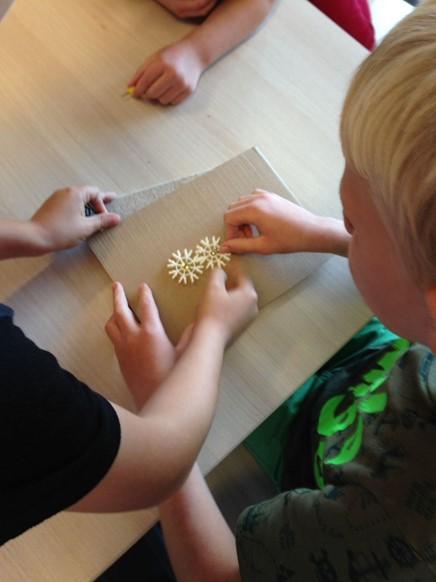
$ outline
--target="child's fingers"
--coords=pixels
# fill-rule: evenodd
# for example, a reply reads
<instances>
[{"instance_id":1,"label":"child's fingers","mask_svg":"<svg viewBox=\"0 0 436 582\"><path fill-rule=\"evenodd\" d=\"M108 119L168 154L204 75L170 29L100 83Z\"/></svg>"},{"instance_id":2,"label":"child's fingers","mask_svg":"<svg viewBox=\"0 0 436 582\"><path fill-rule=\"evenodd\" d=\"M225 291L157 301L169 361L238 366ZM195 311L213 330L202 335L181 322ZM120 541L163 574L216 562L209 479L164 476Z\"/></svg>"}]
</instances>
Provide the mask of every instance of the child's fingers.
<instances>
[{"instance_id":1,"label":"child's fingers","mask_svg":"<svg viewBox=\"0 0 436 582\"><path fill-rule=\"evenodd\" d=\"M146 98L151 99L158 99L167 91L173 88L176 82L174 78L168 73L164 73L149 87L145 94Z\"/></svg>"},{"instance_id":2,"label":"child's fingers","mask_svg":"<svg viewBox=\"0 0 436 582\"><path fill-rule=\"evenodd\" d=\"M255 294L257 299L257 294L253 283L251 279L240 266L239 266L230 271L227 286L230 292L240 292L244 294Z\"/></svg>"},{"instance_id":3,"label":"child's fingers","mask_svg":"<svg viewBox=\"0 0 436 582\"><path fill-rule=\"evenodd\" d=\"M121 333L136 327L136 322L133 314L129 306L123 287L119 282L115 282L112 287L113 291L113 299L114 319Z\"/></svg>"},{"instance_id":4,"label":"child's fingers","mask_svg":"<svg viewBox=\"0 0 436 582\"><path fill-rule=\"evenodd\" d=\"M153 62L156 57L156 55L152 55L152 56L146 59L142 64L136 71L129 81L127 86L135 86L140 78L142 77L147 70L151 69L153 70L152 64L157 64Z\"/></svg>"},{"instance_id":5,"label":"child's fingers","mask_svg":"<svg viewBox=\"0 0 436 582\"><path fill-rule=\"evenodd\" d=\"M142 74L136 82L134 91L133 96L140 97L147 92L150 86L162 75L163 69L162 64L158 63L152 63L144 69Z\"/></svg>"},{"instance_id":6,"label":"child's fingers","mask_svg":"<svg viewBox=\"0 0 436 582\"><path fill-rule=\"evenodd\" d=\"M83 223L84 227L84 231L83 236L88 237L96 233L113 227L119 224L121 218L118 214L105 211L101 212L93 216L85 218Z\"/></svg>"},{"instance_id":7,"label":"child's fingers","mask_svg":"<svg viewBox=\"0 0 436 582\"><path fill-rule=\"evenodd\" d=\"M92 202L93 198L97 197L101 192L99 188L95 186L85 185L87 186L73 187L72 190L77 192L80 198L82 203L85 204Z\"/></svg>"},{"instance_id":8,"label":"child's fingers","mask_svg":"<svg viewBox=\"0 0 436 582\"><path fill-rule=\"evenodd\" d=\"M224 245L226 240L231 239L238 238L244 235L242 231L240 226L226 225L226 231L225 238L221 246L220 250L222 249L222 245Z\"/></svg>"},{"instance_id":9,"label":"child's fingers","mask_svg":"<svg viewBox=\"0 0 436 582\"><path fill-rule=\"evenodd\" d=\"M93 193L87 197L87 203L90 203L94 209L98 213L104 213L108 211L105 206L105 202L111 202L117 195L113 192L108 192L104 193L100 191Z\"/></svg>"},{"instance_id":10,"label":"child's fingers","mask_svg":"<svg viewBox=\"0 0 436 582\"><path fill-rule=\"evenodd\" d=\"M265 195L266 191L257 189L248 195L242 196L237 200L229 205L228 209L235 209L244 206L253 204L257 200Z\"/></svg>"},{"instance_id":11,"label":"child's fingers","mask_svg":"<svg viewBox=\"0 0 436 582\"><path fill-rule=\"evenodd\" d=\"M103 202L107 204L108 203L112 202L113 200L117 198L117 193L115 192L110 191L108 192L104 192L103 195Z\"/></svg>"},{"instance_id":12,"label":"child's fingers","mask_svg":"<svg viewBox=\"0 0 436 582\"><path fill-rule=\"evenodd\" d=\"M258 216L256 208L249 204L243 204L240 206L227 210L224 215L224 224L231 226L238 226L250 224L256 224L256 220Z\"/></svg>"},{"instance_id":13,"label":"child's fingers","mask_svg":"<svg viewBox=\"0 0 436 582\"><path fill-rule=\"evenodd\" d=\"M182 92L185 92L183 90L181 91L179 86L172 86L162 94L159 98L159 102L163 105L167 105L173 102L173 100L179 96Z\"/></svg>"},{"instance_id":14,"label":"child's fingers","mask_svg":"<svg viewBox=\"0 0 436 582\"><path fill-rule=\"evenodd\" d=\"M251 200L246 196L240 198L236 201L231 203L228 208L229 210L233 210L242 206L247 206L245 205L250 204Z\"/></svg>"},{"instance_id":15,"label":"child's fingers","mask_svg":"<svg viewBox=\"0 0 436 582\"><path fill-rule=\"evenodd\" d=\"M181 103L189 97L192 93L192 91L190 90L185 90L175 98L172 100L171 104L173 105L177 105Z\"/></svg>"},{"instance_id":16,"label":"child's fingers","mask_svg":"<svg viewBox=\"0 0 436 582\"><path fill-rule=\"evenodd\" d=\"M145 63L139 67L136 71L135 73L130 79L127 84L128 87L134 87L137 83L140 78L143 74L145 69L146 69L146 65Z\"/></svg>"},{"instance_id":17,"label":"child's fingers","mask_svg":"<svg viewBox=\"0 0 436 582\"><path fill-rule=\"evenodd\" d=\"M225 245L227 240L231 239L248 238L253 238L254 236L253 230L251 226L246 224L242 224L244 225L236 226L230 225L226 225L226 236L221 246Z\"/></svg>"},{"instance_id":18,"label":"child's fingers","mask_svg":"<svg viewBox=\"0 0 436 582\"><path fill-rule=\"evenodd\" d=\"M121 334L119 329L112 316L107 322L105 326L105 330L108 336L112 342L114 344L118 344L121 340Z\"/></svg>"},{"instance_id":19,"label":"child's fingers","mask_svg":"<svg viewBox=\"0 0 436 582\"><path fill-rule=\"evenodd\" d=\"M218 288L225 288L227 277L227 273L222 269L216 268L211 271L207 284L207 289Z\"/></svg>"},{"instance_id":20,"label":"child's fingers","mask_svg":"<svg viewBox=\"0 0 436 582\"><path fill-rule=\"evenodd\" d=\"M184 18L192 18L204 16L210 12L216 3L217 0L193 0L192 2L186 3L187 7L184 9L179 11L179 17Z\"/></svg>"},{"instance_id":21,"label":"child's fingers","mask_svg":"<svg viewBox=\"0 0 436 582\"><path fill-rule=\"evenodd\" d=\"M160 318L157 306L154 299L152 292L149 286L144 283L142 283L139 288L139 298L138 309L140 321L142 326L147 326L148 327L157 325L161 326Z\"/></svg>"},{"instance_id":22,"label":"child's fingers","mask_svg":"<svg viewBox=\"0 0 436 582\"><path fill-rule=\"evenodd\" d=\"M256 199L254 194L252 194L248 196L244 196L229 205L228 209L231 210L245 206L251 205Z\"/></svg>"},{"instance_id":23,"label":"child's fingers","mask_svg":"<svg viewBox=\"0 0 436 582\"><path fill-rule=\"evenodd\" d=\"M257 237L249 238L243 237L239 238L235 238L227 240L221 245L220 249L222 252L226 252L236 254L254 253L258 253L263 254L265 251L265 237L261 236Z\"/></svg>"}]
</instances>

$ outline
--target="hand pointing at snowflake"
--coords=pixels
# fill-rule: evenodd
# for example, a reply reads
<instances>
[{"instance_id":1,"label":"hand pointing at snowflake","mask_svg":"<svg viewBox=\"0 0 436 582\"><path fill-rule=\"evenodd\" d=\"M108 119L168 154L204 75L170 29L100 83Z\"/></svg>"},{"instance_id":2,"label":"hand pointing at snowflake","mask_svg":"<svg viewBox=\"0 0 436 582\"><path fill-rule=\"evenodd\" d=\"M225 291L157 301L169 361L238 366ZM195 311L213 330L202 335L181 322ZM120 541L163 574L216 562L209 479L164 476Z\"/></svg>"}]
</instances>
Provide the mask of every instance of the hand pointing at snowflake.
<instances>
[{"instance_id":1,"label":"hand pointing at snowflake","mask_svg":"<svg viewBox=\"0 0 436 582\"><path fill-rule=\"evenodd\" d=\"M227 275L222 269L215 269L211 273L205 293L198 309L197 316L197 321L209 321L221 328L226 338L226 344L245 328L257 313L257 294L251 280L239 269L233 269L231 274Z\"/></svg>"}]
</instances>

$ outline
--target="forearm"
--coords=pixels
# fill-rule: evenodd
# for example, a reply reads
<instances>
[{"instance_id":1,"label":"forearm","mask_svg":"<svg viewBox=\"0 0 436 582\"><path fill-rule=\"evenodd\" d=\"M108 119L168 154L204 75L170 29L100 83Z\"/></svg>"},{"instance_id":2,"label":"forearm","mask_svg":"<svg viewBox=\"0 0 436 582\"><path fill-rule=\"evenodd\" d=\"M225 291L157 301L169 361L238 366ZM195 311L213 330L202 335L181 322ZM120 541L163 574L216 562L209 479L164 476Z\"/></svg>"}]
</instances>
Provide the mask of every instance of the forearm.
<instances>
[{"instance_id":1,"label":"forearm","mask_svg":"<svg viewBox=\"0 0 436 582\"><path fill-rule=\"evenodd\" d=\"M235 541L234 537L215 502L203 478L197 465L195 465L190 475L180 490L173 496L159 507L160 516L172 565L177 578L181 582L199 582L205 580L209 582L235 582L240 580Z\"/></svg>"},{"instance_id":2,"label":"forearm","mask_svg":"<svg viewBox=\"0 0 436 582\"><path fill-rule=\"evenodd\" d=\"M32 221L4 220L0 220L0 259L4 259L16 257L35 256L43 254L45 252L42 238L37 227Z\"/></svg>"},{"instance_id":3,"label":"forearm","mask_svg":"<svg viewBox=\"0 0 436 582\"><path fill-rule=\"evenodd\" d=\"M248 36L253 33L266 17L272 8L274 0L225 0L215 8L207 19L198 27L191 32L184 40L190 42L198 54L205 69L244 40Z\"/></svg>"},{"instance_id":4,"label":"forearm","mask_svg":"<svg viewBox=\"0 0 436 582\"><path fill-rule=\"evenodd\" d=\"M150 397L139 414L145 418L153 418L161 425L163 434L167 435L168 441L173 443L170 453L176 465L186 470L190 468L197 455L211 424L216 404L221 367L226 340L220 328L207 322L199 322L194 330L190 343L168 376L160 386Z\"/></svg>"}]
</instances>

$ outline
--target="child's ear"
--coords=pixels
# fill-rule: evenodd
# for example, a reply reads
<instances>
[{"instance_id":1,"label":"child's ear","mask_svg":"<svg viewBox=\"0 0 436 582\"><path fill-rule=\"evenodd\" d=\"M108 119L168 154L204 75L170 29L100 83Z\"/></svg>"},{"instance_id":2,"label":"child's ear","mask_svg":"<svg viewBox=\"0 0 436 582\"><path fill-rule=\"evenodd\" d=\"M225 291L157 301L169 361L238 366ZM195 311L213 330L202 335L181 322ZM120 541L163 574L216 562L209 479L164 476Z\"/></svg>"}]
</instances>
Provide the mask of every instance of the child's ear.
<instances>
[{"instance_id":1,"label":"child's ear","mask_svg":"<svg viewBox=\"0 0 436 582\"><path fill-rule=\"evenodd\" d=\"M433 353L436 354L436 284L429 288L426 292L426 302L428 307L430 318L430 325L431 325L429 337L429 346Z\"/></svg>"}]
</instances>

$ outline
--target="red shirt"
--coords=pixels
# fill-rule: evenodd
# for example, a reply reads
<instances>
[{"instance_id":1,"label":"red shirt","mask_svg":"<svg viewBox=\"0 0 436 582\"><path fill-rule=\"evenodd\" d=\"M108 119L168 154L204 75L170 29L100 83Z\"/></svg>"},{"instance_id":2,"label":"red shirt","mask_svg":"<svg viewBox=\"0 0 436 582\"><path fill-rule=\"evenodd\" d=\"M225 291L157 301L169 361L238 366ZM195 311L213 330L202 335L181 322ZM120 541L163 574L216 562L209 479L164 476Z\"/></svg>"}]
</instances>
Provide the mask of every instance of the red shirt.
<instances>
[{"instance_id":1,"label":"red shirt","mask_svg":"<svg viewBox=\"0 0 436 582\"><path fill-rule=\"evenodd\" d=\"M369 50L373 49L375 45L375 38L374 29L372 23L368 0L311 0L312 3Z\"/></svg>"}]
</instances>

